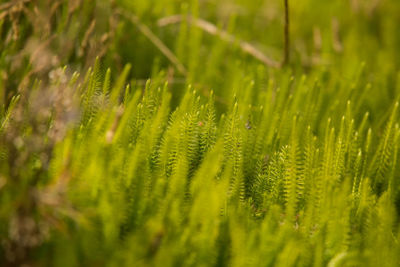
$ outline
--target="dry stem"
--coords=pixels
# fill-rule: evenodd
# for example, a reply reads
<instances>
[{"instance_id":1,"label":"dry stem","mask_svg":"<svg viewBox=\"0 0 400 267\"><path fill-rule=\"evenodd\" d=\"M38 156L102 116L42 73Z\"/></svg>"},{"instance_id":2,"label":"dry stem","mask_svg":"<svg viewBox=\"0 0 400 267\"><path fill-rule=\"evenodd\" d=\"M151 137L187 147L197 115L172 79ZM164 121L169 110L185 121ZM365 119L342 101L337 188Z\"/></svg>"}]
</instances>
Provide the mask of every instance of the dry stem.
<instances>
[{"instance_id":1,"label":"dry stem","mask_svg":"<svg viewBox=\"0 0 400 267\"><path fill-rule=\"evenodd\" d=\"M185 20L189 23L199 28L212 35L219 36L223 40L229 43L234 44L238 44L242 51L252 56L265 64L265 65L277 68L280 64L266 56L266 55L251 44L247 42L238 39L234 36L223 30L218 29L215 25L205 20L201 19L195 18L189 15L186 16L182 15L175 15L167 17L158 20L157 24L161 27L167 26L167 25L179 23Z\"/></svg>"},{"instance_id":2,"label":"dry stem","mask_svg":"<svg viewBox=\"0 0 400 267\"><path fill-rule=\"evenodd\" d=\"M176 56L173 53L145 24L141 23L138 17L129 13L119 9L118 12L120 14L131 21L139 30L139 31L149 39L175 66L178 71L183 74L186 75L187 72L186 69Z\"/></svg>"}]
</instances>

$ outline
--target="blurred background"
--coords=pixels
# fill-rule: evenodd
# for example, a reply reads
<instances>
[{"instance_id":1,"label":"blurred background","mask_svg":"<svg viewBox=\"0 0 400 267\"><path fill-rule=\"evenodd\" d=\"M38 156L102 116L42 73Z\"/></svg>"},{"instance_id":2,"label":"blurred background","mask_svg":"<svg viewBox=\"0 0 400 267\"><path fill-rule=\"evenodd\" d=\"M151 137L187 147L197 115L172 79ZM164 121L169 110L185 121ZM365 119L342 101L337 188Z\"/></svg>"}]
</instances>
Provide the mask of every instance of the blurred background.
<instances>
[{"instance_id":1,"label":"blurred background","mask_svg":"<svg viewBox=\"0 0 400 267\"><path fill-rule=\"evenodd\" d=\"M379 96L387 100L394 96L400 57L398 50L400 46L400 35L397 29L400 21L400 2L396 0L338 0L326 1L312 0L290 1L290 67L282 71L278 68L269 66L245 51L240 43L245 42L264 56L279 63L283 56L283 46L284 8L283 1L273 0L223 0L219 1L201 0L54 0L13 0L0 3L0 81L1 103L7 103L19 88L25 86L34 77L46 81L50 72L55 69L67 65L70 72L83 71L93 64L96 56L100 57L104 66L111 68L113 74L117 75L128 62L132 64L130 79L139 85L143 85L148 78L158 76L166 77L173 89L178 92L188 84L193 84L206 96L213 88L218 98L232 98L236 87L245 86L249 80L259 80L256 84L261 87L266 86L266 80L282 75L312 74L327 70L337 72L345 79L351 80L359 69L362 62L367 63L366 80L377 83L381 87ZM217 32L211 32L199 26L198 20L216 26ZM157 45L158 41L170 51L165 51ZM219 102L220 110L230 103ZM175 60L165 55L170 52ZM178 99L179 93L173 96ZM375 75L378 70L381 74Z\"/></svg>"}]
</instances>

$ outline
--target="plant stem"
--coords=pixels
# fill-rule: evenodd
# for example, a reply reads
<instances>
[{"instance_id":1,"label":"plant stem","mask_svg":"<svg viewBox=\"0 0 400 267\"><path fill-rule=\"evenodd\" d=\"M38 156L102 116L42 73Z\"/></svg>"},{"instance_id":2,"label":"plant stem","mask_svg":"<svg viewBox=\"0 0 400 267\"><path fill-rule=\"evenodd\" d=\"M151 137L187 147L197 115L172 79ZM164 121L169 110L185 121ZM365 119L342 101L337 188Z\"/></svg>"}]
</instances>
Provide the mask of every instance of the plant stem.
<instances>
[{"instance_id":1,"label":"plant stem","mask_svg":"<svg viewBox=\"0 0 400 267\"><path fill-rule=\"evenodd\" d=\"M288 64L290 59L290 52L289 54L290 46L290 39L289 32L290 28L289 11L289 5L288 1L290 0L284 0L285 17L284 26L284 54L282 64L282 66Z\"/></svg>"}]
</instances>

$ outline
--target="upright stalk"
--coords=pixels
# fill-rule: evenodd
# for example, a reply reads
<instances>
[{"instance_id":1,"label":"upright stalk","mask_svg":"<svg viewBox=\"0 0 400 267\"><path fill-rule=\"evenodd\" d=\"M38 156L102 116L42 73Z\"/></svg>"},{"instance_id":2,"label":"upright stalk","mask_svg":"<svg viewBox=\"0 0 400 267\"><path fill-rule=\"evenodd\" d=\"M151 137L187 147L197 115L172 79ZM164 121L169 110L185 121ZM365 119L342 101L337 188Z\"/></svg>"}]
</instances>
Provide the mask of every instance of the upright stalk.
<instances>
[{"instance_id":1,"label":"upright stalk","mask_svg":"<svg viewBox=\"0 0 400 267\"><path fill-rule=\"evenodd\" d=\"M290 0L284 0L285 17L284 26L284 54L282 64L282 66L288 64L290 59L290 52L289 54L290 46L290 39L289 32L290 28L289 11L289 5L288 1Z\"/></svg>"}]
</instances>

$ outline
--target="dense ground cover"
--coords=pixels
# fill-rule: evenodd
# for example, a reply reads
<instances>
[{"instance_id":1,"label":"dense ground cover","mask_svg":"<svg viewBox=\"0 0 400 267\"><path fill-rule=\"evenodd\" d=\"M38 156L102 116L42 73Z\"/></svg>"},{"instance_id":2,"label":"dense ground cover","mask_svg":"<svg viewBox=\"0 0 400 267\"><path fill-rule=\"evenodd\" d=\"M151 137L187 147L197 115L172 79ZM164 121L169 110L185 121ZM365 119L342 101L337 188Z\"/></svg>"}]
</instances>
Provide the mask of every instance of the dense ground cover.
<instances>
[{"instance_id":1,"label":"dense ground cover","mask_svg":"<svg viewBox=\"0 0 400 267\"><path fill-rule=\"evenodd\" d=\"M11 266L374 266L398 266L400 262L400 192L399 153L400 34L397 29L400 24L400 2L395 0L333 1L308 0L290 1L290 43L284 41L285 12L284 1L272 0L179 1L175 0L89 0L17 0L0 2L0 265ZM285 63L285 48L288 43L290 56Z\"/></svg>"}]
</instances>

